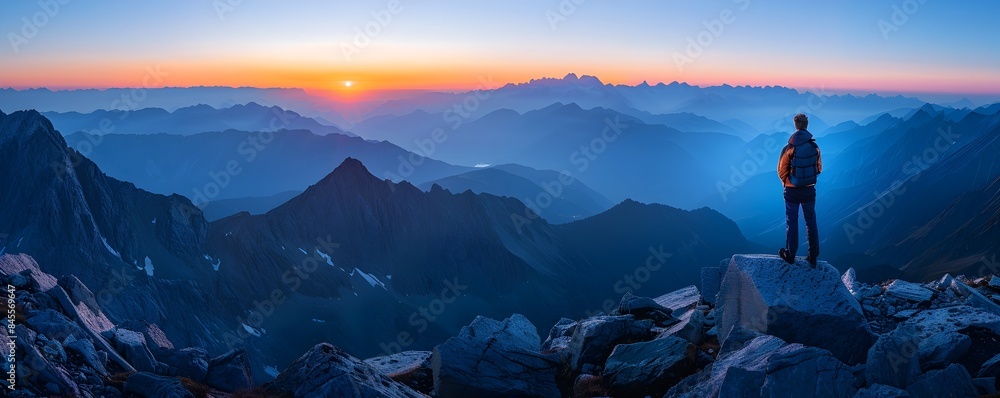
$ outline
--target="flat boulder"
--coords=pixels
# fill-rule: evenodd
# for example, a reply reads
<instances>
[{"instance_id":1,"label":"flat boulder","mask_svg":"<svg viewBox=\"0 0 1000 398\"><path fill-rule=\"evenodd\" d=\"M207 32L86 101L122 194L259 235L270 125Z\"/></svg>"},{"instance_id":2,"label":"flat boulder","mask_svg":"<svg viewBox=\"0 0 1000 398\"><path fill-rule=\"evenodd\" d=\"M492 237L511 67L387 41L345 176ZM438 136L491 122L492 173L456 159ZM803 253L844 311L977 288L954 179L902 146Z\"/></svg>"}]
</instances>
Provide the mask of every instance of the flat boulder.
<instances>
[{"instance_id":1,"label":"flat boulder","mask_svg":"<svg viewBox=\"0 0 1000 398\"><path fill-rule=\"evenodd\" d=\"M720 341L724 341L735 324L746 329L775 336L786 341L826 349L842 362L853 365L863 362L876 337L868 326L861 306L844 284L838 271L826 262L820 261L815 268L800 264L789 264L777 256L767 255L734 255L729 263L720 292L716 312Z\"/></svg>"},{"instance_id":2,"label":"flat boulder","mask_svg":"<svg viewBox=\"0 0 1000 398\"><path fill-rule=\"evenodd\" d=\"M399 398L409 398L424 397L424 395L380 372L373 366L348 354L339 348L327 343L322 343L315 346L291 364L272 381L261 386L265 392L281 396L285 395L304 398L338 397L357 398L374 398L378 397Z\"/></svg>"},{"instance_id":3,"label":"flat boulder","mask_svg":"<svg viewBox=\"0 0 1000 398\"><path fill-rule=\"evenodd\" d=\"M430 364L431 351L405 351L399 353L366 359L365 362L381 373L420 392L429 394L433 389L433 373Z\"/></svg>"},{"instance_id":4,"label":"flat boulder","mask_svg":"<svg viewBox=\"0 0 1000 398\"><path fill-rule=\"evenodd\" d=\"M698 304L702 298L697 286L691 285L675 291L665 294L654 299L656 303L673 311L684 309L692 308Z\"/></svg>"},{"instance_id":5,"label":"flat boulder","mask_svg":"<svg viewBox=\"0 0 1000 398\"><path fill-rule=\"evenodd\" d=\"M930 301L934 293L933 291L919 284L900 280L895 280L885 289L885 294L898 298L918 303Z\"/></svg>"},{"instance_id":6,"label":"flat boulder","mask_svg":"<svg viewBox=\"0 0 1000 398\"><path fill-rule=\"evenodd\" d=\"M669 337L655 340L630 344L622 344L615 347L607 361L602 374L603 379L608 385L613 396L649 396L660 397L679 381L694 371L696 347L686 340L678 337Z\"/></svg>"},{"instance_id":7,"label":"flat boulder","mask_svg":"<svg viewBox=\"0 0 1000 398\"><path fill-rule=\"evenodd\" d=\"M431 360L435 395L442 398L475 396L480 397L555 397L561 395L556 383L557 355L541 354L541 341L534 326L521 314L515 314L509 318L501 321L479 316L469 325L464 327L458 335L435 347Z\"/></svg>"}]
</instances>

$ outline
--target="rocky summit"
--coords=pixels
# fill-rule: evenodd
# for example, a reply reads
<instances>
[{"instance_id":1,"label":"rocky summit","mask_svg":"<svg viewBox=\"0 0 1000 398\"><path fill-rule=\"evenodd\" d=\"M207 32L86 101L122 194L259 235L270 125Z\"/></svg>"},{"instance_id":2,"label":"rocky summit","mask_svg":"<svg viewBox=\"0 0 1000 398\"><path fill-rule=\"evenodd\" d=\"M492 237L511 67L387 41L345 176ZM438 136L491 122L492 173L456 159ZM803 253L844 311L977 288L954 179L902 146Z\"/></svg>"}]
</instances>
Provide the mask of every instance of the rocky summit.
<instances>
[{"instance_id":1,"label":"rocky summit","mask_svg":"<svg viewBox=\"0 0 1000 398\"><path fill-rule=\"evenodd\" d=\"M967 397L996 394L1000 365L1000 276L973 279L949 276L924 284L894 280L872 285L858 281L852 268L842 274L824 261L813 267L802 261L789 265L774 255L735 255L716 269L705 269L701 288L691 286L652 298L626 294L614 311L576 320L564 318L542 335L528 319L516 313L504 320L477 317L457 335L441 343L431 351L410 351L362 360L329 343L319 343L264 385L254 385L245 352L237 350L213 357L201 347L176 347L156 324L133 321L115 324L102 312L89 288L72 274L57 277L44 273L30 255L0 255L0 283L13 286L19 307L15 337L22 382L30 386L9 396L154 397L728 397L740 396L907 397ZM701 292L716 292L714 297L704 297Z\"/></svg>"}]
</instances>

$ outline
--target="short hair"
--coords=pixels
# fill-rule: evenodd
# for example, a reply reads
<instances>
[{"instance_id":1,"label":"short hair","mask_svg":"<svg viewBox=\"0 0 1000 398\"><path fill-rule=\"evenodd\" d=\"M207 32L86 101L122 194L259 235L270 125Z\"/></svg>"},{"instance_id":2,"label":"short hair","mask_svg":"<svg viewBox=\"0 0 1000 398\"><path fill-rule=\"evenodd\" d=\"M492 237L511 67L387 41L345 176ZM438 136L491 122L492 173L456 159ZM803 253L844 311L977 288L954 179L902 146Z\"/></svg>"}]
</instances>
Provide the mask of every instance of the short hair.
<instances>
[{"instance_id":1,"label":"short hair","mask_svg":"<svg viewBox=\"0 0 1000 398\"><path fill-rule=\"evenodd\" d=\"M799 113L793 117L794 125L797 130L805 130L808 126L808 118L804 113Z\"/></svg>"}]
</instances>

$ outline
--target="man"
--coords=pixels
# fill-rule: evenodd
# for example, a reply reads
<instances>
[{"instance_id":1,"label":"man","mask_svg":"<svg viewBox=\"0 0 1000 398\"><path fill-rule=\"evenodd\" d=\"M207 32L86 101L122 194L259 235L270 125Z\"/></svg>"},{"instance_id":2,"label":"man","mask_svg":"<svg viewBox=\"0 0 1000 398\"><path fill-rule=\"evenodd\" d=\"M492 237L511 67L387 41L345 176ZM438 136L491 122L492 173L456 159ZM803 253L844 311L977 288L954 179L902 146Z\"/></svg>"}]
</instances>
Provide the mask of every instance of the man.
<instances>
[{"instance_id":1,"label":"man","mask_svg":"<svg viewBox=\"0 0 1000 398\"><path fill-rule=\"evenodd\" d=\"M815 204L817 176L822 172L822 163L819 149L811 133L807 131L808 119L806 115L801 113L794 116L793 120L796 130L790 137L779 158L777 171L784 187L784 193L786 224L786 246L778 251L779 256L790 264L794 264L798 243L798 215L800 205L805 220L808 239L808 255L806 260L815 267L819 251L819 241L816 221Z\"/></svg>"}]
</instances>

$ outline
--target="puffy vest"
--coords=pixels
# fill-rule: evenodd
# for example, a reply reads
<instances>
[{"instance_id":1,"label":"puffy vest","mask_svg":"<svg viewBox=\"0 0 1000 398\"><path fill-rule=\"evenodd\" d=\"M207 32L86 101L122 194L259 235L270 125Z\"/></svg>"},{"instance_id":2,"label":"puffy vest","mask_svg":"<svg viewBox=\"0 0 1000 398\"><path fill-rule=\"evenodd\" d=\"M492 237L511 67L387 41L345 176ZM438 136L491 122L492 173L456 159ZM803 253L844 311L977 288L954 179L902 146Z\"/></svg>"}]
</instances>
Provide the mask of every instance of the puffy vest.
<instances>
[{"instance_id":1,"label":"puffy vest","mask_svg":"<svg viewBox=\"0 0 1000 398\"><path fill-rule=\"evenodd\" d=\"M801 187L816 184L818 172L818 147L814 139L810 140L800 145L794 146L793 155L790 166L789 182L796 187Z\"/></svg>"}]
</instances>

